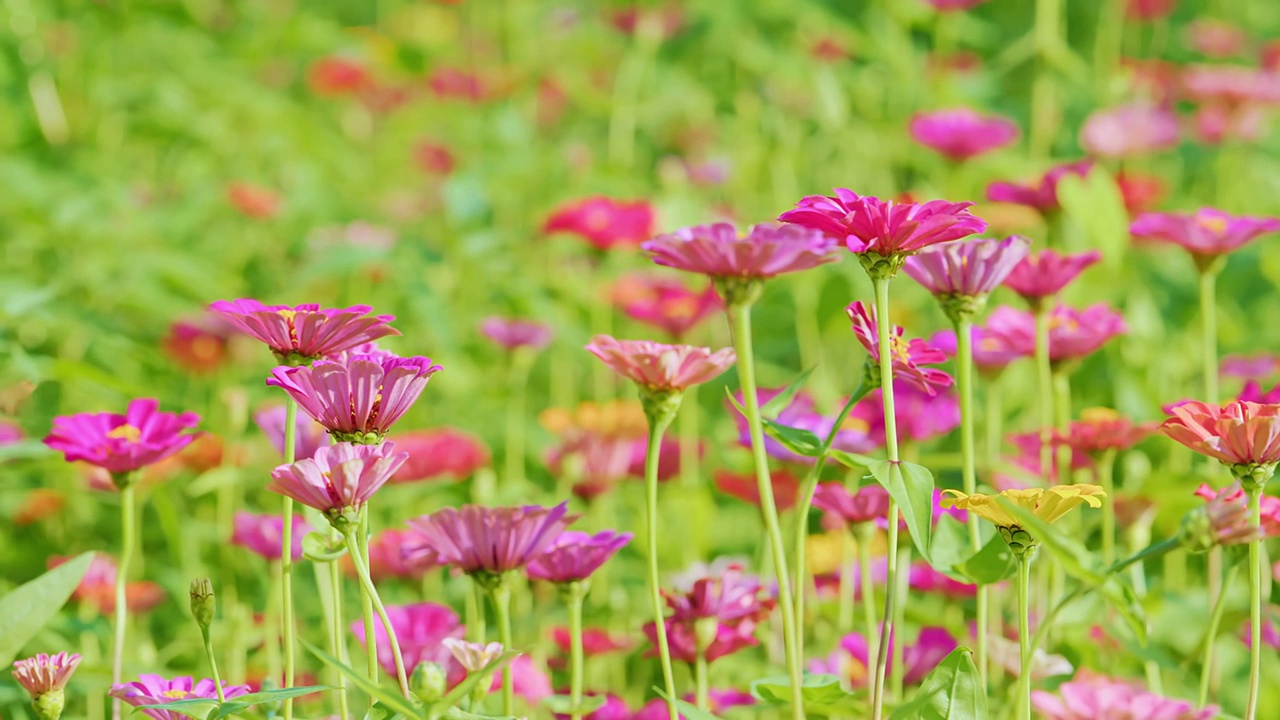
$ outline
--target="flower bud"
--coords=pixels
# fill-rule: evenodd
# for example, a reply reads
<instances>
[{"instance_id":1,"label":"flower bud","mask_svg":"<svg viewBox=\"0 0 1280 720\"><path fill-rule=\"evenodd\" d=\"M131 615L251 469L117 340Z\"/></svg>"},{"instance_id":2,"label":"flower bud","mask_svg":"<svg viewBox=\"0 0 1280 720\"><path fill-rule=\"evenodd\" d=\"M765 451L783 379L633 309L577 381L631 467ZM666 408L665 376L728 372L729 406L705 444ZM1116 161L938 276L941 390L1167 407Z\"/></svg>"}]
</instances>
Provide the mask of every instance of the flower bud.
<instances>
[{"instance_id":1,"label":"flower bud","mask_svg":"<svg viewBox=\"0 0 1280 720\"><path fill-rule=\"evenodd\" d=\"M33 707L39 720L58 720L64 708L64 692L60 689L53 689L33 699Z\"/></svg>"},{"instance_id":2,"label":"flower bud","mask_svg":"<svg viewBox=\"0 0 1280 720\"><path fill-rule=\"evenodd\" d=\"M202 578L191 582L190 588L190 605L192 614L201 629L207 631L212 624L216 608L216 601L210 579Z\"/></svg>"},{"instance_id":3,"label":"flower bud","mask_svg":"<svg viewBox=\"0 0 1280 720\"><path fill-rule=\"evenodd\" d=\"M447 688L447 676L441 665L431 662L423 662L418 664L413 673L411 684L416 695L424 702L431 703L443 697Z\"/></svg>"}]
</instances>

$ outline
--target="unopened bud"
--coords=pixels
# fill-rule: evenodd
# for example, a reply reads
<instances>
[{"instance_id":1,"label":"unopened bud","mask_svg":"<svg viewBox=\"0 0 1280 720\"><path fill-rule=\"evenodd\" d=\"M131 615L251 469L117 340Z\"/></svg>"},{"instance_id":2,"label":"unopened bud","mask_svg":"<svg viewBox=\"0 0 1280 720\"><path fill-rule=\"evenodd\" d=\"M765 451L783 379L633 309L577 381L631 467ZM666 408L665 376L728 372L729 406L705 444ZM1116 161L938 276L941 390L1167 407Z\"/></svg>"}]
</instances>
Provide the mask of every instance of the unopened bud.
<instances>
[{"instance_id":1,"label":"unopened bud","mask_svg":"<svg viewBox=\"0 0 1280 720\"><path fill-rule=\"evenodd\" d=\"M53 689L33 699L33 707L39 720L58 720L64 708L64 692L60 689Z\"/></svg>"},{"instance_id":2,"label":"unopened bud","mask_svg":"<svg viewBox=\"0 0 1280 720\"><path fill-rule=\"evenodd\" d=\"M1016 526L998 528L999 533L1016 557L1025 557L1029 559L1033 556L1038 543L1028 532Z\"/></svg>"},{"instance_id":3,"label":"unopened bud","mask_svg":"<svg viewBox=\"0 0 1280 720\"><path fill-rule=\"evenodd\" d=\"M1206 507L1202 506L1194 509L1186 514L1183 519L1179 531L1178 538L1182 547L1192 553L1203 553L1208 551L1216 545L1213 529L1213 525Z\"/></svg>"},{"instance_id":4,"label":"unopened bud","mask_svg":"<svg viewBox=\"0 0 1280 720\"><path fill-rule=\"evenodd\" d=\"M430 703L442 698L446 691L448 682L447 675L440 665L432 662L423 662L418 664L413 673L412 680L413 691L423 702Z\"/></svg>"},{"instance_id":5,"label":"unopened bud","mask_svg":"<svg viewBox=\"0 0 1280 720\"><path fill-rule=\"evenodd\" d=\"M190 605L192 614L202 630L207 630L212 624L216 609L216 600L210 579L202 578L192 581L190 588Z\"/></svg>"},{"instance_id":6,"label":"unopened bud","mask_svg":"<svg viewBox=\"0 0 1280 720\"><path fill-rule=\"evenodd\" d=\"M705 654L718 637L720 624L718 618L714 617L704 617L696 620L694 624L694 632L697 651L700 655Z\"/></svg>"}]
</instances>

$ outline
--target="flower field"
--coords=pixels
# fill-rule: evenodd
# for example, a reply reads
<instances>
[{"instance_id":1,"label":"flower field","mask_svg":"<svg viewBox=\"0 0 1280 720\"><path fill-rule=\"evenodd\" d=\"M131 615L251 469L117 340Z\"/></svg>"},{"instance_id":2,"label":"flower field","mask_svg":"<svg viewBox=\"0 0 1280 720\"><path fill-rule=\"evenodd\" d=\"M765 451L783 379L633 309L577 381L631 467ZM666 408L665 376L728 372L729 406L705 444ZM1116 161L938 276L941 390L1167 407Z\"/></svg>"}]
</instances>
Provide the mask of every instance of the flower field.
<instances>
[{"instance_id":1,"label":"flower field","mask_svg":"<svg viewBox=\"0 0 1280 720\"><path fill-rule=\"evenodd\" d=\"M0 663L0 718L125 718L759 720L1263 720L1280 716L1279 503L1269 482L1280 462L1280 145L1280 5L1268 0L757 0L753 2L466 0L94 2L0 2L9 121L0 124L0 248Z\"/></svg>"}]
</instances>

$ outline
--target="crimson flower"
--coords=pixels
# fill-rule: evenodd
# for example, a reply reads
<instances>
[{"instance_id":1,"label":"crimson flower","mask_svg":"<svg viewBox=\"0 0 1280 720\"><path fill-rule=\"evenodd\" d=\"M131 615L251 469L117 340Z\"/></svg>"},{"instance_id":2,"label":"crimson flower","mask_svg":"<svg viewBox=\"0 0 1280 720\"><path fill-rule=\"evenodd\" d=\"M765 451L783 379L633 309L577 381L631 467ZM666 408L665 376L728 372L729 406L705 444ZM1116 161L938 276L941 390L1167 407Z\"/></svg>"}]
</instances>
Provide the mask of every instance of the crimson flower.
<instances>
[{"instance_id":1,"label":"crimson flower","mask_svg":"<svg viewBox=\"0 0 1280 720\"><path fill-rule=\"evenodd\" d=\"M953 161L964 161L1007 145L1015 141L1019 134L1017 124L1003 117L985 116L971 109L963 108L916 114L910 121L909 132L915 141L936 151ZM963 0L972 4L972 0Z\"/></svg>"},{"instance_id":2,"label":"crimson flower","mask_svg":"<svg viewBox=\"0 0 1280 720\"><path fill-rule=\"evenodd\" d=\"M408 454L408 459L392 477L390 483L395 484L442 479L463 480L489 465L491 460L489 451L483 441L471 434L455 428L444 427L435 429L411 431L394 436L397 447Z\"/></svg>"},{"instance_id":3,"label":"crimson flower","mask_svg":"<svg viewBox=\"0 0 1280 720\"><path fill-rule=\"evenodd\" d=\"M921 366L945 362L946 355L923 340L916 337L907 342L903 337L905 330L900 326L891 326L890 348L892 364L892 374L930 395L936 394L937 390L951 386L952 378L943 371ZM872 358L879 358L879 339L876 313L873 307L858 301L846 307L846 313L852 322L853 331L863 346Z\"/></svg>"},{"instance_id":4,"label":"crimson flower","mask_svg":"<svg viewBox=\"0 0 1280 720\"><path fill-rule=\"evenodd\" d=\"M608 250L613 248L639 245L653 236L655 220L653 208L647 201L621 201L602 196L594 196L566 204L555 210L544 223L543 231L547 233L562 232L576 235L587 241L598 250Z\"/></svg>"}]
</instances>

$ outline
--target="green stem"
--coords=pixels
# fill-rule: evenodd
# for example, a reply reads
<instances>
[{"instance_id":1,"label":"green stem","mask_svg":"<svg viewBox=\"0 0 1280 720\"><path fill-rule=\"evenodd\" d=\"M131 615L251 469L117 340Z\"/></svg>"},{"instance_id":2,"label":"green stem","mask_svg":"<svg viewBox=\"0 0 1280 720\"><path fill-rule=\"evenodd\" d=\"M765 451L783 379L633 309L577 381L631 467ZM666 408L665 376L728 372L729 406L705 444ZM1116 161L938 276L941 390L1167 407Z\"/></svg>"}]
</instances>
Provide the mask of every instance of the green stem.
<instances>
[{"instance_id":1,"label":"green stem","mask_svg":"<svg viewBox=\"0 0 1280 720\"><path fill-rule=\"evenodd\" d=\"M1020 670L1018 678L1018 710L1017 717L1021 720L1031 720L1031 685L1032 649L1029 625L1029 604L1028 600L1030 580L1029 571L1030 558L1024 553L1017 556L1018 568L1018 577L1017 582L1020 658Z\"/></svg>"},{"instance_id":2,"label":"green stem","mask_svg":"<svg viewBox=\"0 0 1280 720\"><path fill-rule=\"evenodd\" d=\"M342 595L341 591L342 585L341 569L336 561L328 562L329 568L329 578L332 594L332 614L330 632L330 651L333 656L345 662L343 647L343 639L345 635L343 628ZM348 720L349 712L346 682L346 676L341 672L335 672L339 712L341 720Z\"/></svg>"},{"instance_id":3,"label":"green stem","mask_svg":"<svg viewBox=\"0 0 1280 720\"><path fill-rule=\"evenodd\" d=\"M378 682L380 667L378 660L378 640L374 631L374 605L368 587L361 578L359 585L362 616L365 628L366 642L366 664L368 678L375 683ZM362 512L358 523L353 533L346 533L348 549L357 567L357 573L359 576L359 561L355 559L363 552L359 537L367 537L367 513ZM369 702L373 703L375 699L371 698Z\"/></svg>"},{"instance_id":4,"label":"green stem","mask_svg":"<svg viewBox=\"0 0 1280 720\"><path fill-rule=\"evenodd\" d=\"M1202 345L1205 403L1216 404L1219 400L1219 373L1217 353L1216 286L1217 267L1209 267L1200 272L1200 304L1202 327Z\"/></svg>"},{"instance_id":5,"label":"green stem","mask_svg":"<svg viewBox=\"0 0 1280 720\"><path fill-rule=\"evenodd\" d=\"M263 623L264 642L267 658L267 673L274 683L276 678L283 678L281 650L279 631L280 627L280 599L282 583L281 578L281 564L278 559L269 561L269 585L266 611Z\"/></svg>"},{"instance_id":6,"label":"green stem","mask_svg":"<svg viewBox=\"0 0 1280 720\"><path fill-rule=\"evenodd\" d=\"M121 553L118 565L115 587L114 640L112 659L112 685L120 684L122 678L122 668L128 610L126 588L130 564L135 551L136 523L135 500L132 477L120 492L121 514ZM119 720L121 716L121 701L117 698L112 699L112 720Z\"/></svg>"},{"instance_id":7,"label":"green stem","mask_svg":"<svg viewBox=\"0 0 1280 720\"><path fill-rule=\"evenodd\" d=\"M1063 44L1060 38L1061 0L1036 0L1033 31L1037 60L1037 68L1032 90L1031 126L1029 133L1029 149L1034 158L1045 158L1049 156L1057 126L1056 88L1048 57Z\"/></svg>"},{"instance_id":8,"label":"green stem","mask_svg":"<svg viewBox=\"0 0 1280 720\"><path fill-rule=\"evenodd\" d=\"M1002 381L1001 377L994 377L987 384L984 430L986 437L985 449L984 470L989 475L995 472L999 464L1002 439L1003 412L1002 389Z\"/></svg>"},{"instance_id":9,"label":"green stem","mask_svg":"<svg viewBox=\"0 0 1280 720\"><path fill-rule=\"evenodd\" d=\"M967 317L962 317L954 324L957 340L957 391L959 395L961 426L962 481L964 492L968 495L975 495L977 473L975 432L973 355L972 350L972 321ZM987 688L988 662L988 625L989 585L979 585L976 597L976 662L981 688ZM970 513L968 519L968 532L971 549L975 554L981 547L980 520L975 513Z\"/></svg>"},{"instance_id":10,"label":"green stem","mask_svg":"<svg viewBox=\"0 0 1280 720\"><path fill-rule=\"evenodd\" d=\"M879 361L887 455L891 474L900 475L893 481L901 483L892 368L891 327L889 313L889 278L873 278L876 303ZM898 565L898 539L899 511L896 503L891 502L888 511L887 570L886 595L871 694L873 720L879 720L883 717L884 689L889 651L889 643L894 627L894 607L897 594L895 590Z\"/></svg>"},{"instance_id":11,"label":"green stem","mask_svg":"<svg viewBox=\"0 0 1280 720\"><path fill-rule=\"evenodd\" d=\"M664 686L667 697L670 720L679 720L674 701L676 694L670 648L665 623L664 603L662 599L658 557L659 516L658 511L658 469L662 436L673 420L673 415L651 415L645 462L645 512L648 582Z\"/></svg>"},{"instance_id":12,"label":"green stem","mask_svg":"<svg viewBox=\"0 0 1280 720\"><path fill-rule=\"evenodd\" d=\"M786 551L773 492L765 447L755 375L752 342L750 304L730 305L728 310L737 358L737 366L750 435L762 515L770 545L778 588L778 602L781 615L786 663L791 684L792 714L794 720L805 720L801 659L797 654L797 633L798 627L786 557Z\"/></svg>"},{"instance_id":13,"label":"green stem","mask_svg":"<svg viewBox=\"0 0 1280 720\"><path fill-rule=\"evenodd\" d=\"M1098 483L1104 490L1102 524L1102 552L1104 563L1109 565L1115 562L1116 528L1116 517L1113 474L1116 450L1106 450L1098 460L1095 469Z\"/></svg>"},{"instance_id":14,"label":"green stem","mask_svg":"<svg viewBox=\"0 0 1280 720\"><path fill-rule=\"evenodd\" d=\"M568 598L568 605L570 640L570 678L571 720L580 720L584 715L581 708L582 704L584 674L583 665L583 627L582 620L584 599L586 591L585 581L569 583L566 587Z\"/></svg>"},{"instance_id":15,"label":"green stem","mask_svg":"<svg viewBox=\"0 0 1280 720\"><path fill-rule=\"evenodd\" d=\"M480 644L485 644L487 638L486 617L484 606L484 598L486 591L479 582L472 582L472 591L469 595L466 608L468 616L467 628L471 635L471 641Z\"/></svg>"},{"instance_id":16,"label":"green stem","mask_svg":"<svg viewBox=\"0 0 1280 720\"><path fill-rule=\"evenodd\" d=\"M1071 401L1070 378L1069 373L1064 369L1059 368L1053 371L1055 428L1062 437L1068 437L1071 418ZM1073 484L1074 480L1072 470L1072 451L1069 445L1063 444L1053 449L1057 467L1058 484Z\"/></svg>"},{"instance_id":17,"label":"green stem","mask_svg":"<svg viewBox=\"0 0 1280 720\"><path fill-rule=\"evenodd\" d=\"M875 528L871 522L861 523L858 529L858 557L863 614L864 630L867 646L868 656L867 665L872 668L876 667L879 650L877 643L872 641L877 632L877 621L874 591L874 580L870 547Z\"/></svg>"},{"instance_id":18,"label":"green stem","mask_svg":"<svg viewBox=\"0 0 1280 720\"><path fill-rule=\"evenodd\" d=\"M1263 597L1263 581L1262 540L1256 537L1249 545L1251 643L1250 648L1250 666L1247 701L1244 720L1256 720L1261 670L1262 636L1262 621L1261 612ZM1261 525L1260 499L1262 494L1262 486L1248 490L1248 507L1250 515L1250 526L1255 529L1259 529Z\"/></svg>"},{"instance_id":19,"label":"green stem","mask_svg":"<svg viewBox=\"0 0 1280 720\"><path fill-rule=\"evenodd\" d=\"M895 629L904 626L906 602L908 597L912 554L911 545L903 548L900 563L908 571L897 574L895 586L886 590L896 594L893 616ZM904 638L896 638L892 646L892 659L890 667L890 680L891 696L895 702L901 702L904 698L904 684L905 672L904 651L906 643Z\"/></svg>"},{"instance_id":20,"label":"green stem","mask_svg":"<svg viewBox=\"0 0 1280 720\"><path fill-rule=\"evenodd\" d=\"M700 472L699 441L701 418L701 409L696 399L697 385L684 390L683 411L679 415L677 421L677 431L679 443L680 475L681 483L686 489L698 487L701 481Z\"/></svg>"},{"instance_id":21,"label":"green stem","mask_svg":"<svg viewBox=\"0 0 1280 720\"><path fill-rule=\"evenodd\" d=\"M660 41L660 30L654 32L646 26L647 21L642 18L637 21L633 49L623 61L615 82L611 114L609 119L608 138L608 157L611 165L622 171L629 170L633 166L636 142L635 138L641 91L647 66Z\"/></svg>"},{"instance_id":22,"label":"green stem","mask_svg":"<svg viewBox=\"0 0 1280 720\"><path fill-rule=\"evenodd\" d=\"M709 713L711 709L709 694L709 664L707 660L705 651L698 651L694 668L695 682L695 703L697 708Z\"/></svg>"},{"instance_id":23,"label":"green stem","mask_svg":"<svg viewBox=\"0 0 1280 720\"><path fill-rule=\"evenodd\" d=\"M371 577L367 560L367 540L362 541L358 536L360 532L356 527L349 527L346 533L348 547L361 584L370 600L387 635L389 645L392 651L397 678L402 695L407 698L411 696L402 655L395 632ZM374 672L370 679L377 682L376 645L370 641L367 646L370 650L369 655L373 660ZM368 640L376 636L371 618L365 617L365 635Z\"/></svg>"},{"instance_id":24,"label":"green stem","mask_svg":"<svg viewBox=\"0 0 1280 720\"><path fill-rule=\"evenodd\" d=\"M856 558L856 543L851 533L844 533L842 537L841 556L841 568L839 580L837 617L836 627L839 633L846 634L852 631L854 620L854 585L856 581L854 569L857 563Z\"/></svg>"},{"instance_id":25,"label":"green stem","mask_svg":"<svg viewBox=\"0 0 1280 720\"><path fill-rule=\"evenodd\" d=\"M282 552L280 564L281 572L281 618L282 628L281 641L283 653L283 688L293 687L295 666L294 645L294 620L292 604L292 567L293 498L285 496L282 505ZM296 458L296 424L298 404L290 398L287 402L286 409L284 440L284 464L292 464ZM293 698L286 698L283 705L284 720L292 720L293 710Z\"/></svg>"},{"instance_id":26,"label":"green stem","mask_svg":"<svg viewBox=\"0 0 1280 720\"><path fill-rule=\"evenodd\" d=\"M494 605L496 620L498 624L499 640L505 651L513 646L510 614L511 596L510 586L505 578L500 578L496 584L490 588L490 594ZM513 678L509 663L502 669L502 693L503 715L514 716L514 689Z\"/></svg>"},{"instance_id":27,"label":"green stem","mask_svg":"<svg viewBox=\"0 0 1280 720\"><path fill-rule=\"evenodd\" d=\"M1043 303L1033 309L1035 324L1035 341L1034 358L1037 370L1038 392L1038 400L1041 407L1040 428L1040 469L1042 478L1046 486L1052 485L1053 459L1051 436L1054 418L1053 395L1053 375L1050 360L1049 333L1049 312Z\"/></svg>"},{"instance_id":28,"label":"green stem","mask_svg":"<svg viewBox=\"0 0 1280 720\"><path fill-rule=\"evenodd\" d=\"M505 434L504 481L508 486L524 481L525 471L525 445L527 386L534 355L522 348L517 348L510 356L511 365L508 386L511 394L507 410ZM481 497L476 500L480 505L489 502L492 498Z\"/></svg>"},{"instance_id":29,"label":"green stem","mask_svg":"<svg viewBox=\"0 0 1280 720\"><path fill-rule=\"evenodd\" d=\"M1202 664L1199 688L1198 707L1203 707L1208 703L1212 674L1211 669L1214 664L1214 647L1218 629L1226 607L1226 589L1233 583L1241 566L1237 565L1232 566L1227 572L1226 578L1222 583L1222 589L1212 606L1212 610L1204 641L1204 646L1202 652Z\"/></svg>"},{"instance_id":30,"label":"green stem","mask_svg":"<svg viewBox=\"0 0 1280 720\"><path fill-rule=\"evenodd\" d=\"M211 677L215 685L216 693L219 703L225 703L226 701L224 690L216 662L216 657L213 650L212 637L208 628L202 626L201 630L205 652L210 665Z\"/></svg>"}]
</instances>

